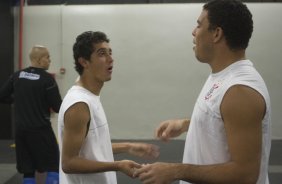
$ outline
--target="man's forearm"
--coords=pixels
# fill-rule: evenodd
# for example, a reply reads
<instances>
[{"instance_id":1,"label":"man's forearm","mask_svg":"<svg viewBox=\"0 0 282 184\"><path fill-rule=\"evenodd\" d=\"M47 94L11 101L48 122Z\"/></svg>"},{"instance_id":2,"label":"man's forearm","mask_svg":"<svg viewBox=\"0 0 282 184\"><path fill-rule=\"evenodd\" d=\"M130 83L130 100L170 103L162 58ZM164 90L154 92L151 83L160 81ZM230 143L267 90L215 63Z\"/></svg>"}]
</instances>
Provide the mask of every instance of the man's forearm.
<instances>
[{"instance_id":1,"label":"man's forearm","mask_svg":"<svg viewBox=\"0 0 282 184\"><path fill-rule=\"evenodd\" d=\"M187 132L189 128L190 122L190 120L188 119L183 119L182 133L183 132Z\"/></svg>"},{"instance_id":2,"label":"man's forearm","mask_svg":"<svg viewBox=\"0 0 282 184\"><path fill-rule=\"evenodd\" d=\"M112 149L114 154L123 153L127 153L130 148L130 143L128 142L124 142L122 143L112 143Z\"/></svg>"},{"instance_id":3,"label":"man's forearm","mask_svg":"<svg viewBox=\"0 0 282 184\"><path fill-rule=\"evenodd\" d=\"M233 162L228 162L228 163L209 165L202 165L180 164L172 164L171 169L173 175L172 177L176 180L180 180L187 181L192 183L211 184L235 184L242 183L255 184L258 176L259 168L255 169L252 167L248 167L248 165L239 165Z\"/></svg>"},{"instance_id":4,"label":"man's forearm","mask_svg":"<svg viewBox=\"0 0 282 184\"><path fill-rule=\"evenodd\" d=\"M94 173L112 171L116 171L120 170L118 164L118 162L102 162L91 160L86 159L78 157L77 157L70 160L62 162L62 170L66 173L71 174L90 173Z\"/></svg>"}]
</instances>

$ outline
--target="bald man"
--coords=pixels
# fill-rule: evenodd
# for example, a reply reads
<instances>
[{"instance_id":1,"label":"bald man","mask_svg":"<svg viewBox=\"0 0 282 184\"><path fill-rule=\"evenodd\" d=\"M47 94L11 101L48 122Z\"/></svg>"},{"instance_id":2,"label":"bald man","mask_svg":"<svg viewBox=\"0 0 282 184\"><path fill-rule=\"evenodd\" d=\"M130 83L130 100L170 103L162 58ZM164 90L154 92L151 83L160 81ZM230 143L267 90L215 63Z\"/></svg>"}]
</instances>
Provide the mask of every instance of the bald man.
<instances>
[{"instance_id":1,"label":"bald man","mask_svg":"<svg viewBox=\"0 0 282 184\"><path fill-rule=\"evenodd\" d=\"M23 184L35 184L35 172L43 173L44 172L48 172L47 180L51 180L49 178L58 176L59 156L58 146L55 135L51 126L50 117L50 112L51 108L54 112L58 112L62 101L57 84L52 75L47 72L51 61L48 49L44 46L36 45L31 50L29 55L31 63L31 66L16 72L3 84L0 90L0 102L6 102L14 103L15 127L15 135L17 167L18 172L24 175Z\"/></svg>"},{"instance_id":2,"label":"bald man","mask_svg":"<svg viewBox=\"0 0 282 184\"><path fill-rule=\"evenodd\" d=\"M31 49L29 56L31 63L31 65L32 67L41 68L48 71L50 63L51 62L49 52L47 48L43 46L37 45Z\"/></svg>"}]
</instances>

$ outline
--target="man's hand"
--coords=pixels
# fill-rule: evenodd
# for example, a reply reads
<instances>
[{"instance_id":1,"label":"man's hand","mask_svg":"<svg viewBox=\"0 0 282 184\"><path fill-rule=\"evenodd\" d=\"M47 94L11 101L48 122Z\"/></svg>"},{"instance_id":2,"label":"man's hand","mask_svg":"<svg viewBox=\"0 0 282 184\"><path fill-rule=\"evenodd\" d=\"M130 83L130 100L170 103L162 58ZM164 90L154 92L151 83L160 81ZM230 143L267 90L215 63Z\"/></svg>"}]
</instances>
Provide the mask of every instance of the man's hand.
<instances>
[{"instance_id":1,"label":"man's hand","mask_svg":"<svg viewBox=\"0 0 282 184\"><path fill-rule=\"evenodd\" d=\"M159 126L155 131L155 137L161 140L166 142L169 141L170 138L176 137L180 135L184 132L188 130L189 123L190 121L186 119L178 119L176 120L168 120L161 122Z\"/></svg>"},{"instance_id":2,"label":"man's hand","mask_svg":"<svg viewBox=\"0 0 282 184\"><path fill-rule=\"evenodd\" d=\"M121 172L122 172L128 176L132 178L134 177L133 175L136 169L143 167L139 164L133 161L127 160L123 160L121 161L115 161L118 162L118 168L120 169L117 169Z\"/></svg>"},{"instance_id":3,"label":"man's hand","mask_svg":"<svg viewBox=\"0 0 282 184\"><path fill-rule=\"evenodd\" d=\"M146 159L154 159L158 157L160 153L159 151L159 147L155 145L151 144L144 143L140 143L136 142L138 143L129 143L130 147L129 145L128 153L132 155Z\"/></svg>"},{"instance_id":4,"label":"man's hand","mask_svg":"<svg viewBox=\"0 0 282 184\"><path fill-rule=\"evenodd\" d=\"M142 165L142 168L136 169L134 173L133 177L138 177L143 184L171 184L175 179L175 172L176 172L173 168L173 164L168 163L164 163L158 162L158 163Z\"/></svg>"}]
</instances>

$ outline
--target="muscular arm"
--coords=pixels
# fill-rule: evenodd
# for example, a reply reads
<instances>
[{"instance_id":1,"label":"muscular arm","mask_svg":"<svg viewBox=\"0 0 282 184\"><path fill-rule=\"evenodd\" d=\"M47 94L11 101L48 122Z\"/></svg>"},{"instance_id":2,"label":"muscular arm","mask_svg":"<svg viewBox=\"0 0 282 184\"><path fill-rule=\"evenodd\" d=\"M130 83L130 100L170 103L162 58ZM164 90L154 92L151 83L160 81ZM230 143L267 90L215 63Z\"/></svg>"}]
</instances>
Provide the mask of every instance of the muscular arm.
<instances>
[{"instance_id":1,"label":"muscular arm","mask_svg":"<svg viewBox=\"0 0 282 184\"><path fill-rule=\"evenodd\" d=\"M248 87L240 85L236 85L229 89L224 98L221 105L221 112L224 122L226 132L229 151L232 159L226 163L211 165L205 165L177 164L157 163L141 169L138 174L142 173L139 178L146 180L154 178L157 182L159 178L163 178L165 183L165 181L184 180L194 183L215 184L255 184L258 178L260 165L262 138L262 121L266 107L265 102L261 95L256 91ZM161 181L155 183L163 183Z\"/></svg>"},{"instance_id":2,"label":"muscular arm","mask_svg":"<svg viewBox=\"0 0 282 184\"><path fill-rule=\"evenodd\" d=\"M64 172L69 173L91 173L111 171L122 171L129 175L131 174L129 172L131 168L139 166L133 162L129 161L106 162L102 162L91 160L86 159L79 156L79 152L84 140L86 134L87 128L87 124L90 119L90 113L87 104L81 102L75 104L68 109L65 114L64 119L64 128L62 148L62 168Z\"/></svg>"}]
</instances>

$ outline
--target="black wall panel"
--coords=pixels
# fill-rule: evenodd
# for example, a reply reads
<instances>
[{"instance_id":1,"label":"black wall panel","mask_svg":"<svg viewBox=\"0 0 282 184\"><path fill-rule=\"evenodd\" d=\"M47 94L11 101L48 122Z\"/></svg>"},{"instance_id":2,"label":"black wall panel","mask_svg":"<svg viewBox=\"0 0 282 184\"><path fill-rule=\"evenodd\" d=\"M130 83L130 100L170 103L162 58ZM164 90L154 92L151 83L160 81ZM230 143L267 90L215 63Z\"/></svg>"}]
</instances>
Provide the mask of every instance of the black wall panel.
<instances>
[{"instance_id":1,"label":"black wall panel","mask_svg":"<svg viewBox=\"0 0 282 184\"><path fill-rule=\"evenodd\" d=\"M27 0L27 4L30 5L53 5L60 4L75 5L94 4L137 4L156 3L204 3L208 1L209 0ZM243 2L282 2L282 0L243 0Z\"/></svg>"},{"instance_id":2,"label":"black wall panel","mask_svg":"<svg viewBox=\"0 0 282 184\"><path fill-rule=\"evenodd\" d=\"M0 49L0 86L2 85L4 81L8 79L9 76L13 73L14 65L14 59L13 55L14 49L14 24L13 20L12 7L13 3L14 2L5 0L6 1L0 1L0 44L1 42ZM11 139L13 136L12 109L12 105L4 104L0 104L0 139Z\"/></svg>"}]
</instances>

